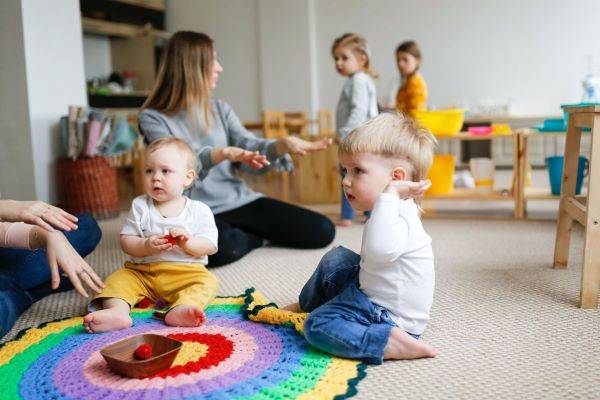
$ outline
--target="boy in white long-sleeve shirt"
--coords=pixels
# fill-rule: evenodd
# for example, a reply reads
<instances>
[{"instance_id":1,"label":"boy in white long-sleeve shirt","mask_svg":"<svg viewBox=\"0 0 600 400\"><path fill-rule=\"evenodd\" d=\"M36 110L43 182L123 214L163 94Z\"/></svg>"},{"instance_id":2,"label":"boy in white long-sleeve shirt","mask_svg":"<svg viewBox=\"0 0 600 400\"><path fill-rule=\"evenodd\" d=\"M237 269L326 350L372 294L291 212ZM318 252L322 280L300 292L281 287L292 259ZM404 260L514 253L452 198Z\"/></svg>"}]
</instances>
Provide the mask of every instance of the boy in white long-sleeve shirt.
<instances>
[{"instance_id":1,"label":"boy in white long-sleeve shirt","mask_svg":"<svg viewBox=\"0 0 600 400\"><path fill-rule=\"evenodd\" d=\"M326 254L300 294L298 303L288 309L298 308L310 313L304 324L304 336L313 346L339 356L361 360L378 365L385 359L410 359L435 356L437 351L419 339L427 324L434 291L434 259L430 238L424 230L420 218L420 209L413 199L423 194L430 183L424 179L433 159L434 137L427 131L420 129L413 120L397 114L387 113L378 116L352 131L340 144L340 156L345 174L342 183L346 197L356 210L373 210L370 219L365 226L360 255L342 247L337 247Z\"/></svg>"}]
</instances>

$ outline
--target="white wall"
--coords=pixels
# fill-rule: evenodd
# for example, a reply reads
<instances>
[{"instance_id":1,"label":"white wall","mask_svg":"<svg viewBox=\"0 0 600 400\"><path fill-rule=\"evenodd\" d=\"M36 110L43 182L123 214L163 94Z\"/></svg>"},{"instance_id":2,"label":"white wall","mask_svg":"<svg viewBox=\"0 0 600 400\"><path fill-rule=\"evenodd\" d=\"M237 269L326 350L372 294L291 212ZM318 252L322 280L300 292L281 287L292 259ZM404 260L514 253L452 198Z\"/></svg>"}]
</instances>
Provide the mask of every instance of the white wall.
<instances>
[{"instance_id":1,"label":"white wall","mask_svg":"<svg viewBox=\"0 0 600 400\"><path fill-rule=\"evenodd\" d=\"M59 152L59 139L58 124L60 116L66 114L68 105L72 104L85 105L86 101L81 28L79 5L78 0L63 0L55 2L40 0L10 1L2 3L0 25L8 31L0 39L2 54L2 80L0 122L2 129L2 158L0 187L5 198L26 199L38 199L54 203L56 199L54 172L54 165Z\"/></svg>"},{"instance_id":2,"label":"white wall","mask_svg":"<svg viewBox=\"0 0 600 400\"><path fill-rule=\"evenodd\" d=\"M86 80L98 77L108 77L112 70L112 65L110 45L110 38L94 35L83 35L83 42L84 62L85 76Z\"/></svg>"},{"instance_id":3,"label":"white wall","mask_svg":"<svg viewBox=\"0 0 600 400\"><path fill-rule=\"evenodd\" d=\"M421 45L424 55L423 73L429 86L431 106L440 108L454 105L475 107L478 103L511 102L513 115L559 115L559 103L578 101L581 95L580 82L586 70L586 54L593 54L600 58L600 25L592 22L600 13L600 2L593 0L579 0L576 7L562 0L488 0L423 1L397 0L329 0L325 1L303 0L202 1L170 0L167 12L168 30L187 28L206 32L215 38L225 69L217 94L231 102L243 119L251 119L266 107L292 110L302 106L307 110L317 105L331 109L335 107L343 81L334 71L330 53L330 46L334 38L348 31L358 32L368 38L373 56L373 65L382 75L377 83L380 98L387 97L390 80L397 76L393 52L399 42L413 38Z\"/></svg>"},{"instance_id":4,"label":"white wall","mask_svg":"<svg viewBox=\"0 0 600 400\"><path fill-rule=\"evenodd\" d=\"M311 81L318 82L316 71L316 55L311 42L313 38L311 30L315 30L313 13L314 7L312 0L259 0L258 14L262 105L264 109L275 109L289 111L315 111L318 107L318 97L313 95L313 90L317 90L317 85L311 85Z\"/></svg>"},{"instance_id":5,"label":"white wall","mask_svg":"<svg viewBox=\"0 0 600 400\"><path fill-rule=\"evenodd\" d=\"M467 105L483 101L511 101L513 114L560 114L559 103L569 101L578 101L581 95L580 82L585 72L585 54L600 54L600 25L594 22L600 14L600 2L593 0L579 0L576 5L560 0L499 0L489 1L469 0L439 1L379 0L366 2L359 0L331 0L316 2L319 55L328 55L331 43L335 37L347 31L360 32L369 41L373 56L373 64L382 74L377 86L380 92L387 90L387 83L396 73L393 53L397 44L408 39L414 39L421 45L424 56L423 73L430 89L430 103L436 106ZM322 105L331 108L335 106L342 82L333 69L331 59L324 58L319 64L320 94Z\"/></svg>"},{"instance_id":6,"label":"white wall","mask_svg":"<svg viewBox=\"0 0 600 400\"><path fill-rule=\"evenodd\" d=\"M260 100L259 58L257 16L257 0L229 0L225 1L213 0L196 1L192 0L169 0L167 4L166 17L166 27L168 31L173 32L180 30L192 30L205 33L214 39L218 57L224 69L216 91L215 96L229 102L242 120L254 120L259 118L262 108Z\"/></svg>"},{"instance_id":7,"label":"white wall","mask_svg":"<svg viewBox=\"0 0 600 400\"><path fill-rule=\"evenodd\" d=\"M22 200L35 198L35 185L32 150L28 115L27 86L25 70L25 55L23 45L23 32L21 10L21 6L18 0L3 1L0 8L0 66L0 196L6 198L13 198Z\"/></svg>"}]
</instances>

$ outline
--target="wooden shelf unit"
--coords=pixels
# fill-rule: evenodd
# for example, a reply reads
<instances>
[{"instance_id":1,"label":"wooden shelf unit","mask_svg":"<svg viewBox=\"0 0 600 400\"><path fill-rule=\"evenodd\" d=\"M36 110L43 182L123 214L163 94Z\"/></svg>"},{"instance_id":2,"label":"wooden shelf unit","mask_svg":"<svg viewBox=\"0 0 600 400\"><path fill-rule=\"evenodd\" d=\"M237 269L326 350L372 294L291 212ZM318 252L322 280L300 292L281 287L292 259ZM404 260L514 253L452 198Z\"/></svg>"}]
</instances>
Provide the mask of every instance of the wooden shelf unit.
<instances>
[{"instance_id":1,"label":"wooden shelf unit","mask_svg":"<svg viewBox=\"0 0 600 400\"><path fill-rule=\"evenodd\" d=\"M492 140L509 139L513 140L514 154L514 164L512 184L512 188L502 189L496 189L489 191L484 191L480 189L470 189L456 188L450 193L445 194L427 195L423 199L428 200L481 201L512 201L514 204L514 214L515 218L519 218L522 213L522 198L518 186L519 179L517 178L519 158L518 153L519 138L517 133L513 132L503 134L491 135L473 135L467 132L461 132L455 135L440 135L436 136L437 140L473 141Z\"/></svg>"},{"instance_id":2,"label":"wooden shelf unit","mask_svg":"<svg viewBox=\"0 0 600 400\"><path fill-rule=\"evenodd\" d=\"M519 181L517 187L520 187L521 204L521 213L517 218L525 218L527 210L527 201L532 200L559 200L561 196L552 194L550 188L542 188L526 187L525 183L527 172L528 159L527 159L529 139L536 138L566 136L566 131L548 132L542 132L532 129L522 129L515 131L519 138L519 159L517 163L519 169L517 176ZM586 191L584 187L582 194L575 197L580 200L587 199L585 195ZM589 132L583 131L582 134L589 134Z\"/></svg>"},{"instance_id":3,"label":"wooden shelf unit","mask_svg":"<svg viewBox=\"0 0 600 400\"><path fill-rule=\"evenodd\" d=\"M143 25L110 21L82 15L82 30L84 34L104 36L110 38L110 49L112 64L112 71L122 72L127 71L133 71L135 75L134 83L136 91L151 91L156 77L160 49L170 36L168 32L158 29L154 29L150 22ZM163 14L166 8L164 0L112 0L116 2L131 5L136 7L150 9Z\"/></svg>"},{"instance_id":4,"label":"wooden shelf unit","mask_svg":"<svg viewBox=\"0 0 600 400\"><path fill-rule=\"evenodd\" d=\"M477 189L455 188L452 193L444 194L426 195L424 199L431 200L458 200L462 201L469 200L493 200L497 201L508 200L514 200L513 196L510 190L506 189L502 190L496 190L485 191Z\"/></svg>"},{"instance_id":5,"label":"wooden shelf unit","mask_svg":"<svg viewBox=\"0 0 600 400\"><path fill-rule=\"evenodd\" d=\"M91 18L86 17L82 17L82 28L84 33L88 34L106 36L117 38L124 38L128 39L148 35L160 38L168 38L170 34L168 32L154 29L150 26L140 26Z\"/></svg>"}]
</instances>

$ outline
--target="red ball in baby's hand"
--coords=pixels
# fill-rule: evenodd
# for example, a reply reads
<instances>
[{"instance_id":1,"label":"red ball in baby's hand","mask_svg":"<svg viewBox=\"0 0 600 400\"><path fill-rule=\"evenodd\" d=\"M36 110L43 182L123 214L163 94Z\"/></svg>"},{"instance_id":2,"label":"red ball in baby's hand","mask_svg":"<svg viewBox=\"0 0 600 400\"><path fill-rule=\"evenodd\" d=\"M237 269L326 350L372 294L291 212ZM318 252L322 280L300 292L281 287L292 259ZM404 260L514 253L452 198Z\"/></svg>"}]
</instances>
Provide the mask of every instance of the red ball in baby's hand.
<instances>
[{"instance_id":1,"label":"red ball in baby's hand","mask_svg":"<svg viewBox=\"0 0 600 400\"><path fill-rule=\"evenodd\" d=\"M150 344L146 343L141 343L136 349L134 353L136 359L145 360L150 358L151 356L152 358L152 347Z\"/></svg>"},{"instance_id":2,"label":"red ball in baby's hand","mask_svg":"<svg viewBox=\"0 0 600 400\"><path fill-rule=\"evenodd\" d=\"M164 239L166 239L169 244L174 245L175 245L177 241L176 238L171 235L166 235L165 234Z\"/></svg>"}]
</instances>

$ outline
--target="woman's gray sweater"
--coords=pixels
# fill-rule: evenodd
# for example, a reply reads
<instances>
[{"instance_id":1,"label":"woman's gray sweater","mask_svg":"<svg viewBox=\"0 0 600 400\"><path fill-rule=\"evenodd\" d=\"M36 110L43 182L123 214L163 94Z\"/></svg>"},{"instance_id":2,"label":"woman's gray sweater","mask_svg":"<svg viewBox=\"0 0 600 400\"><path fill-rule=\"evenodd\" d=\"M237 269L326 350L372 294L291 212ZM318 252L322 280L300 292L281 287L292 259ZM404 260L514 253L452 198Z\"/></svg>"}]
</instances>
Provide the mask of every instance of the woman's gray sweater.
<instances>
[{"instance_id":1,"label":"woman's gray sweater","mask_svg":"<svg viewBox=\"0 0 600 400\"><path fill-rule=\"evenodd\" d=\"M175 115L170 116L152 109L143 109L138 116L139 127L147 143L168 136L175 136L186 141L197 155L197 178L188 195L192 199L201 201L209 206L215 215L216 214L235 209L251 202L265 195L253 191L235 174L235 170L239 169L256 174L265 172L274 166L283 169L291 169L291 159L289 155L281 156L277 154L275 138L267 140L257 137L245 129L232 109L226 102L219 100L214 100L211 107L212 117L209 134L205 134L203 129L189 117L186 109ZM258 170L226 160L216 165L212 164L211 153L211 148L223 148L229 146L234 146L266 155L272 165Z\"/></svg>"}]
</instances>

